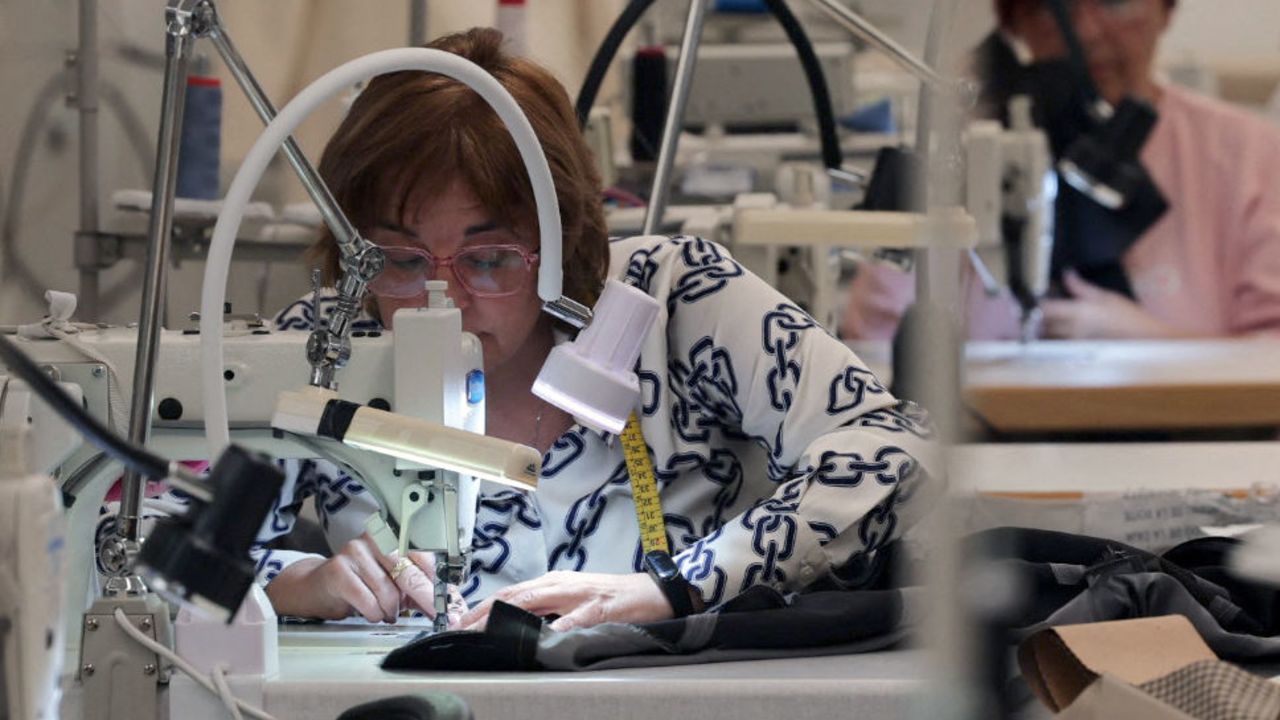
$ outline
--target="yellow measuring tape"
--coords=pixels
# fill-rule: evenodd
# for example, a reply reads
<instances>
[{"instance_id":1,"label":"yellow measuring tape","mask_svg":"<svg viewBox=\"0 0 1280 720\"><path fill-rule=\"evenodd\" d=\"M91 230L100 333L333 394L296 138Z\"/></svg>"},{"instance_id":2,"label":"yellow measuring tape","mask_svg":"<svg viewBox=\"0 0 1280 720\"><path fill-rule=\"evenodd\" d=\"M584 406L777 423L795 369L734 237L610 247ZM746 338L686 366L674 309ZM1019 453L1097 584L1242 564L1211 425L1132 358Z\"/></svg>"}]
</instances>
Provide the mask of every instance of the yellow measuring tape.
<instances>
[{"instance_id":1,"label":"yellow measuring tape","mask_svg":"<svg viewBox=\"0 0 1280 720\"><path fill-rule=\"evenodd\" d=\"M655 550L669 552L665 528L665 523L652 464L637 416L632 412L620 436L636 510L643 550L646 554Z\"/></svg>"}]
</instances>

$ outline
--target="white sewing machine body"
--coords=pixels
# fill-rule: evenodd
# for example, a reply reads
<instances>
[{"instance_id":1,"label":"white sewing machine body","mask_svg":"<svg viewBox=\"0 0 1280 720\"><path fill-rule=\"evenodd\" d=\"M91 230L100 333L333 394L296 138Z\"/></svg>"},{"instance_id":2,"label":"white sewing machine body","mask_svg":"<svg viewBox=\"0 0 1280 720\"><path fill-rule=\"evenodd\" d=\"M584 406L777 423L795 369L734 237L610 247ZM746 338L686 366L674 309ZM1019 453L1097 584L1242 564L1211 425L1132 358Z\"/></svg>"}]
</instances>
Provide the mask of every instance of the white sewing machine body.
<instances>
[{"instance_id":1,"label":"white sewing machine body","mask_svg":"<svg viewBox=\"0 0 1280 720\"><path fill-rule=\"evenodd\" d=\"M407 530L412 547L445 555L448 576L455 582L469 554L479 483L475 478L431 469L320 438L299 436L271 429L279 392L304 387L309 369L304 348L309 334L234 323L227 332L224 370L233 442L280 459L322 457L335 461L360 478L378 500L390 525L402 521L402 497L409 487L420 486L427 501L412 514ZM395 320L399 333L357 332L351 360L341 377L340 397L478 433L484 432L483 370L479 340L461 330L460 312L452 307L398 311ZM104 496L123 471L120 465L86 442L49 411L44 427L31 427L29 435L70 440L52 457L49 452L35 453L34 458L66 458L43 470L53 476L66 497L75 499L66 511L67 541L65 572L49 577L44 566L32 590L62 586L62 623L55 623L65 635L67 667L78 668L84 612L96 594L94 531ZM128 327L80 331L75 341L114 366L113 374L106 364L57 339L23 339L22 348L41 366L82 397L86 410L106 423L113 413L111 397L129 397L137 331ZM201 460L210 455L203 428L203 405L198 381L200 335L190 331L164 331L161 336L154 397L158 410L148 449L173 460ZM0 411L27 411L28 405L16 406L25 395L14 392L0 398ZM0 446L5 467L20 459L11 456L22 451L11 443ZM30 404L39 420L47 408L37 399ZM57 609L45 599L25 606ZM44 552L43 543L30 542L31 549L29 553ZM119 394L107 390L117 382Z\"/></svg>"}]
</instances>

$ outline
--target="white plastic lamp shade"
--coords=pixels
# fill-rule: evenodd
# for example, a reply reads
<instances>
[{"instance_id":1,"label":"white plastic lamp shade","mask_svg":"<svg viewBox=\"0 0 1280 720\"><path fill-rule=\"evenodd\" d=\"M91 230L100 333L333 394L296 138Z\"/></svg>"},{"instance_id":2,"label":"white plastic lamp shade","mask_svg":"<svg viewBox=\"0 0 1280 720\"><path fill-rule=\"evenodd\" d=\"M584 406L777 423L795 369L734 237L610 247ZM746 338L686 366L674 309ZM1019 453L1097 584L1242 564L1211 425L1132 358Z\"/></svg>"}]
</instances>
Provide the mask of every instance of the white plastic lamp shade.
<instances>
[{"instance_id":1,"label":"white plastic lamp shade","mask_svg":"<svg viewBox=\"0 0 1280 720\"><path fill-rule=\"evenodd\" d=\"M579 423L597 430L619 435L639 399L639 384L633 368L642 346L658 314L659 304L655 299L638 289L615 280L609 280L593 310L594 320L574 341L560 344L553 348L532 388L534 394L573 415Z\"/></svg>"}]
</instances>

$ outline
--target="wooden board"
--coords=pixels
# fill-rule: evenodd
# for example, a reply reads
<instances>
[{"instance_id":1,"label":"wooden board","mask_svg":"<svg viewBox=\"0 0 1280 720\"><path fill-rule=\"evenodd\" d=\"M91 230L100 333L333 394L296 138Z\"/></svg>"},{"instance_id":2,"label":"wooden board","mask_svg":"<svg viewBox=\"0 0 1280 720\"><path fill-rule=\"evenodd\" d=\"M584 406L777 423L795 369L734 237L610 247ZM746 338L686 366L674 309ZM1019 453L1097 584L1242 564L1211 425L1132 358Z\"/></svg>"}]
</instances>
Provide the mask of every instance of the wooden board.
<instances>
[{"instance_id":1,"label":"wooden board","mask_svg":"<svg viewBox=\"0 0 1280 720\"><path fill-rule=\"evenodd\" d=\"M1280 426L1280 341L1263 339L1182 341L1043 341L1026 345L1014 342L972 342L966 346L965 395L970 408L1000 432L1029 432L1217 429ZM852 347L881 374L889 363L885 345L858 343Z\"/></svg>"}]
</instances>

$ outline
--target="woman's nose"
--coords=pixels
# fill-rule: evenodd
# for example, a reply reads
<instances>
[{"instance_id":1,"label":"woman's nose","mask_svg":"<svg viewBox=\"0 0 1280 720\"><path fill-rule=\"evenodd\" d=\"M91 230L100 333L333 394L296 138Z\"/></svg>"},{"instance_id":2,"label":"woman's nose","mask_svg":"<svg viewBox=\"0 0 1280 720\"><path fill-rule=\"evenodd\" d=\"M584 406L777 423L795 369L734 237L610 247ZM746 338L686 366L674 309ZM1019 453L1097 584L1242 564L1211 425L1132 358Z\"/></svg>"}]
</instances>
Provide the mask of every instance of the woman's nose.
<instances>
[{"instance_id":1,"label":"woman's nose","mask_svg":"<svg viewBox=\"0 0 1280 720\"><path fill-rule=\"evenodd\" d=\"M437 267L434 280L441 280L447 283L446 295L451 299L456 307L463 309L470 305L471 296L459 281L451 266Z\"/></svg>"}]
</instances>

